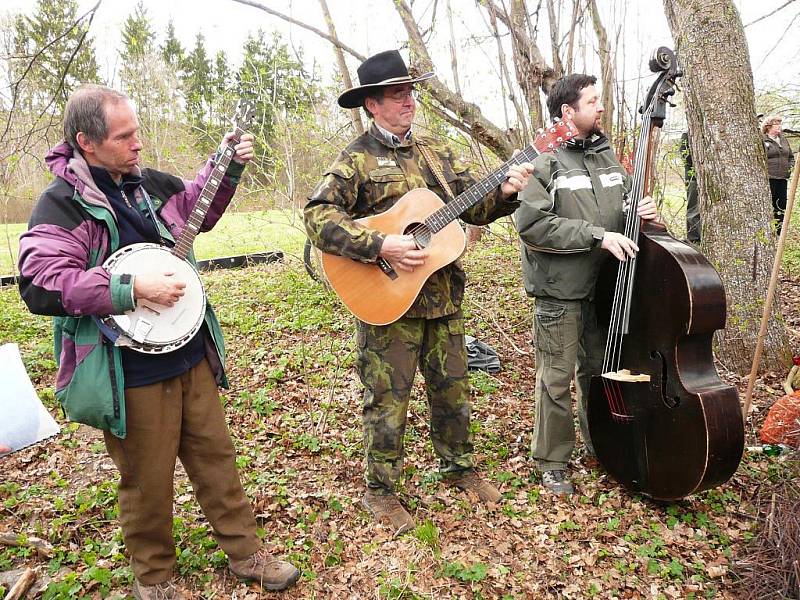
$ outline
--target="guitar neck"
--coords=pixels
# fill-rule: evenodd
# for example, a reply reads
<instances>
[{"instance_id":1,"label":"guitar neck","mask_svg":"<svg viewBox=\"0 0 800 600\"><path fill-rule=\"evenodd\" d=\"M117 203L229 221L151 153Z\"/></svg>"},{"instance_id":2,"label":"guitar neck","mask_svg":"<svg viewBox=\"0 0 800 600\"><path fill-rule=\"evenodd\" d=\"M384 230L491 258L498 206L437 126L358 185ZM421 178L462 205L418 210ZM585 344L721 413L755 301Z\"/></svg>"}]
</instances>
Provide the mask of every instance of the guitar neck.
<instances>
[{"instance_id":1,"label":"guitar neck","mask_svg":"<svg viewBox=\"0 0 800 600\"><path fill-rule=\"evenodd\" d=\"M239 143L243 130L237 126L234 137L227 143L220 154L212 171L202 190L193 210L188 219L184 229L172 250L172 254L185 261L192 248L194 239L198 234L230 163L235 153L235 145Z\"/></svg>"},{"instance_id":2,"label":"guitar neck","mask_svg":"<svg viewBox=\"0 0 800 600\"><path fill-rule=\"evenodd\" d=\"M434 233L441 230L482 199L492 190L499 186L505 179L509 167L534 160L541 152L533 145L520 152L504 163L488 176L472 186L429 216L424 223Z\"/></svg>"}]
</instances>

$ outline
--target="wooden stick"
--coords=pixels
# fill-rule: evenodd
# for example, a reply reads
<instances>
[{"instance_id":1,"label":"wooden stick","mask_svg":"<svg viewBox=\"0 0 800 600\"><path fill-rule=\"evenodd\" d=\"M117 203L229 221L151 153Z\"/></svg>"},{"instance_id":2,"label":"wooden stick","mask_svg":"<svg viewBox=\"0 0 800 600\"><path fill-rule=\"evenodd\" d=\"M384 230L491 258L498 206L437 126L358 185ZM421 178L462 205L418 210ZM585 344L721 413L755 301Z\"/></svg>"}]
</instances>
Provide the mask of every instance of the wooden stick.
<instances>
[{"instance_id":1,"label":"wooden stick","mask_svg":"<svg viewBox=\"0 0 800 600\"><path fill-rule=\"evenodd\" d=\"M776 493L772 493L770 508L767 518L767 540L772 542L772 534L773 530L774 516L776 501Z\"/></svg>"},{"instance_id":2,"label":"wooden stick","mask_svg":"<svg viewBox=\"0 0 800 600\"><path fill-rule=\"evenodd\" d=\"M795 197L800 176L800 160L797 160L794 166L786 208L783 219L781 232L777 247L767 294L763 310L754 357L747 388L743 410L743 418L746 423L752 400L752 394L758 370L765 337L775 293L785 244Z\"/></svg>"},{"instance_id":3,"label":"wooden stick","mask_svg":"<svg viewBox=\"0 0 800 600\"><path fill-rule=\"evenodd\" d=\"M19 535L12 533L0 533L0 546L8 546L17 547L26 546L34 548L40 556L48 559L52 557L53 553L53 547L47 542L37 537L31 536L23 536L21 540Z\"/></svg>"},{"instance_id":4,"label":"wooden stick","mask_svg":"<svg viewBox=\"0 0 800 600\"><path fill-rule=\"evenodd\" d=\"M36 581L36 574L35 570L31 568L27 568L10 590L8 594L5 598L7 600L18 600L24 597L25 595Z\"/></svg>"}]
</instances>

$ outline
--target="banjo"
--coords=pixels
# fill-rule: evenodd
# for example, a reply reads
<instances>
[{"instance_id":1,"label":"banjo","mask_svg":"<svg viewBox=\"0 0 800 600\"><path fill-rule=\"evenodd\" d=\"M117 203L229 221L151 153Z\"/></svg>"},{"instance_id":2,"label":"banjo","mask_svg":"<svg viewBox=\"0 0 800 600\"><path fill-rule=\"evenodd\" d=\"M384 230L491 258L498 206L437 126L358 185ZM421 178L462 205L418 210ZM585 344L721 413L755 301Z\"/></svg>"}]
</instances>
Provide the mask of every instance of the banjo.
<instances>
[{"instance_id":1,"label":"banjo","mask_svg":"<svg viewBox=\"0 0 800 600\"><path fill-rule=\"evenodd\" d=\"M200 329L204 321L206 306L206 298L204 286L196 269L187 259L194 240L202 224L235 152L235 147L253 116L254 108L250 102L240 100L234 120L235 135L222 148L214 168L205 184L180 236L172 248L152 243L138 243L121 248L108 257L102 266L111 274L142 274L157 271L172 271L176 280L185 282L184 295L171 307L144 300L137 300L135 308L122 314L105 316L101 319L102 323L111 329L116 338L113 343L147 354L163 354L179 349L190 341Z\"/></svg>"}]
</instances>

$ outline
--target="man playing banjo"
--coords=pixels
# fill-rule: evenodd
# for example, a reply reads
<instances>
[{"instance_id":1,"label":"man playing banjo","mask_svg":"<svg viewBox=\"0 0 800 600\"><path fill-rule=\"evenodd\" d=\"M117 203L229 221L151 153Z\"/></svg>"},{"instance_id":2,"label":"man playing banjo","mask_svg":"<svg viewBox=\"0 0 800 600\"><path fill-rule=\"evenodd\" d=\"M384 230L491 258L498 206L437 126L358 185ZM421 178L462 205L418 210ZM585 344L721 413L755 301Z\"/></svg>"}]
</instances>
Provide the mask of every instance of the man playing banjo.
<instances>
[{"instance_id":1,"label":"man playing banjo","mask_svg":"<svg viewBox=\"0 0 800 600\"><path fill-rule=\"evenodd\" d=\"M138 599L184 598L171 578L176 559L172 529L173 481L176 457L182 462L218 544L228 554L230 569L238 577L259 582L265 589L278 590L291 586L300 577L297 568L266 553L256 533L256 522L236 471L234 449L224 418L217 385L227 386L221 330L210 306L206 305L203 325L189 342L170 352L157 354L139 352L111 343L103 317L125 313L144 301L155 307L173 307L184 295L185 283L156 263L150 273L112 273L102 265L108 256L119 249L142 242L171 246L184 228L214 170L214 158L206 163L192 182L139 165L140 143L136 113L125 95L100 85L84 85L72 94L65 109L64 124L65 141L52 148L45 159L55 179L41 195L33 211L27 232L20 237L20 292L31 312L53 316L58 373L55 392L70 419L103 429L107 450L122 475L119 485L120 521L135 577L133 594ZM232 160L210 205L201 230L212 228L229 204L245 164L253 158L253 135L243 134L233 147L234 134L228 134L223 144Z\"/></svg>"}]
</instances>

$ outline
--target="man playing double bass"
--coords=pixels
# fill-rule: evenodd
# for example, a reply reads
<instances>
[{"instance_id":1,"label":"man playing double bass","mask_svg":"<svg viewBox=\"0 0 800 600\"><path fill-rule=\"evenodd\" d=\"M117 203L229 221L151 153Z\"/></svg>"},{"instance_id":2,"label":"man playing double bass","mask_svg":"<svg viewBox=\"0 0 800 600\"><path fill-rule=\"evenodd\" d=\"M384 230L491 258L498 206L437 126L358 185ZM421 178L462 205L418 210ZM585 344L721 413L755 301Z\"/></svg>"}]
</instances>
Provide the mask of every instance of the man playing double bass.
<instances>
[{"instance_id":1,"label":"man playing double bass","mask_svg":"<svg viewBox=\"0 0 800 600\"><path fill-rule=\"evenodd\" d=\"M535 298L534 331L536 370L536 414L531 452L546 488L557 494L573 494L574 488L567 474L567 466L575 446L575 439L570 384L575 377L581 433L588 452L592 453L585 411L591 377L601 373L606 334L597 322L594 299L595 286L602 263L609 252L622 262L639 251L635 242L619 232L624 230L625 199L630 187L630 179L618 161L601 127L602 106L593 75L571 74L558 81L551 90L547 104L551 116L572 120L577 130L575 137L552 153L540 155L534 162L534 172L520 198L521 204L515 215L515 223L523 243L522 256L523 278L527 294ZM652 198L644 197L636 208L642 219L651 220L658 216Z\"/></svg>"},{"instance_id":2,"label":"man playing double bass","mask_svg":"<svg viewBox=\"0 0 800 600\"><path fill-rule=\"evenodd\" d=\"M395 496L394 487L401 474L408 403L417 364L424 375L431 414L431 437L443 477L454 486L473 493L483 502L497 502L501 496L497 489L475 473L471 456L470 411L463 315L460 309L466 277L458 261L433 273L406 314L392 324L380 326L357 322L358 357L357 368L364 387L363 416L367 492L362 502L378 522L387 519L397 534L414 527L414 520ZM455 196L476 182L465 163L458 160L443 142L420 136L412 126L415 110L414 83L433 77L432 72L413 79L398 51L392 50L369 57L358 69L360 85L343 93L337 101L344 108L363 107L373 120L369 131L356 138L340 154L311 195L304 212L309 239L322 251L374 264L381 257L399 271L411 271L425 263L427 252L417 247L411 235L386 235L358 224L353 219L383 213L413 188L430 188L445 202L448 196L419 148L426 145ZM481 225L513 212L518 205L517 194L526 184L531 163L510 167L504 182L461 216L466 222Z\"/></svg>"}]
</instances>

